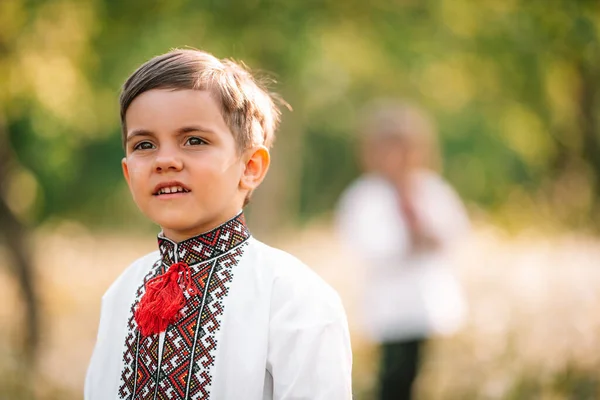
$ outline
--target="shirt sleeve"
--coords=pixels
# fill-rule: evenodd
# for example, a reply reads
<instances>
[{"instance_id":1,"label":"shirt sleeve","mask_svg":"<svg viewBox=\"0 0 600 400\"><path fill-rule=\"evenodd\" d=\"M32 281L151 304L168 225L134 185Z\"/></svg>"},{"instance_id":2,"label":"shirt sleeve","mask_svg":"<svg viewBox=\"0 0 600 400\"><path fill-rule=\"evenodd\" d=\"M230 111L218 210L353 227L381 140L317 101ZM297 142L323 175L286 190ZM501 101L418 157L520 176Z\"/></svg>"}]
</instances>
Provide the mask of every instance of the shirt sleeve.
<instances>
[{"instance_id":1,"label":"shirt sleeve","mask_svg":"<svg viewBox=\"0 0 600 400\"><path fill-rule=\"evenodd\" d=\"M351 387L351 375L352 355L347 320L342 304L337 294L323 282L316 282L321 285L298 285L298 282L280 282L274 288L271 311L267 368L273 379L273 400L344 400L352 398Z\"/></svg>"},{"instance_id":2,"label":"shirt sleeve","mask_svg":"<svg viewBox=\"0 0 600 400\"><path fill-rule=\"evenodd\" d=\"M105 311L105 302L103 297L101 305L101 310L100 319L96 341L89 366L88 367L86 374L84 389L84 400L93 400L98 398L97 393L101 378L103 367L101 364L101 355L105 346L106 336L106 328L108 324L106 320L107 314Z\"/></svg>"}]
</instances>

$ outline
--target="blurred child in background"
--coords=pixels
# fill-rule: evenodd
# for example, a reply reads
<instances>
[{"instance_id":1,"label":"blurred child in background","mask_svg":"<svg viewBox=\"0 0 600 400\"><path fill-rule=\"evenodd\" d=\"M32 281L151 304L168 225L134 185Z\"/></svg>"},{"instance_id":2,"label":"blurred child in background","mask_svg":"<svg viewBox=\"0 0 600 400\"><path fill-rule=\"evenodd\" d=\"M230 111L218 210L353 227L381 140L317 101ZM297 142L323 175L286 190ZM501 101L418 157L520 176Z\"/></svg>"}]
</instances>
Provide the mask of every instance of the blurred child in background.
<instances>
[{"instance_id":1,"label":"blurred child in background","mask_svg":"<svg viewBox=\"0 0 600 400\"><path fill-rule=\"evenodd\" d=\"M380 399L410 399L413 385L418 372L422 348L426 339L436 334L449 334L455 332L463 321L466 307L461 290L451 271L448 249L468 231L468 220L464 207L456 193L436 172L439 162L434 127L425 114L416 107L393 101L379 101L366 109L360 126L361 152L364 172L343 194L337 210L337 225L343 240L359 259L365 268L364 272L361 325L367 337L381 345L380 384Z\"/></svg>"}]
</instances>

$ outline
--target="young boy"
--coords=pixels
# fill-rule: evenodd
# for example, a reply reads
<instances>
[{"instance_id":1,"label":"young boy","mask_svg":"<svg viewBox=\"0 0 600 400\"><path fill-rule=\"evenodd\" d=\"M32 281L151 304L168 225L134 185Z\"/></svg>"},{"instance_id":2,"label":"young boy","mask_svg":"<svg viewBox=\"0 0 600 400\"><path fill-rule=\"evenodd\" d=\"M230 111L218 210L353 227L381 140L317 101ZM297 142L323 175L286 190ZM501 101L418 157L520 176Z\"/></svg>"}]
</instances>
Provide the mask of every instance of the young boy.
<instances>
[{"instance_id":1,"label":"young boy","mask_svg":"<svg viewBox=\"0 0 600 400\"><path fill-rule=\"evenodd\" d=\"M124 85L120 99L122 131L126 155L122 162L123 172L135 202L143 213L163 229L158 238L158 250L135 261L113 284L104 295L97 341L86 378L85 395L86 400L129 399L312 399L334 400L351 398L351 352L345 312L337 294L306 266L290 255L261 243L251 236L241 210L265 176L269 165L269 150L279 118L279 112L269 94L258 85L248 71L231 61L221 60L198 50L175 50L150 60L137 69Z\"/></svg>"}]
</instances>

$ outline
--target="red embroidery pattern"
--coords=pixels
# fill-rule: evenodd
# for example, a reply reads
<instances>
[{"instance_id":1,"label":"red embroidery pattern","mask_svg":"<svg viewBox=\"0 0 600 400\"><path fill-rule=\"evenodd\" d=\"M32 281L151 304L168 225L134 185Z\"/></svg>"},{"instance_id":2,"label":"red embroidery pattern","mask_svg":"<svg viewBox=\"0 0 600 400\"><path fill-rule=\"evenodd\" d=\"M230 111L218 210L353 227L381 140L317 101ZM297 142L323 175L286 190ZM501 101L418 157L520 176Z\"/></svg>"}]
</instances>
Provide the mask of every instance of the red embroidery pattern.
<instances>
[{"instance_id":1,"label":"red embroidery pattern","mask_svg":"<svg viewBox=\"0 0 600 400\"><path fill-rule=\"evenodd\" d=\"M164 348L160 368L157 399L203 399L208 398L212 381L211 371L214 364L214 354L217 344L215 336L220 327L221 317L224 311L223 300L229 291L229 285L233 278L232 269L239 261L245 249L245 244L224 255L214 262L205 265L192 277L203 296L193 296L184 310L184 317L176 324L170 326L166 333Z\"/></svg>"},{"instance_id":2,"label":"red embroidery pattern","mask_svg":"<svg viewBox=\"0 0 600 400\"><path fill-rule=\"evenodd\" d=\"M158 336L155 335L144 339L139 333L134 318L134 312L145 289L145 283L153 277L158 275L164 272L164 267L160 267L160 261L157 261L145 277L136 294L136 300L130 310L130 317L128 323L128 334L125 342L124 361L124 368L121 374L121 385L119 391L119 398L125 399L132 398L133 392L140 393L143 389L147 393L151 393L154 382L151 378L157 369L152 370L152 365L156 366L158 359ZM143 362L137 362L140 357Z\"/></svg>"},{"instance_id":3,"label":"red embroidery pattern","mask_svg":"<svg viewBox=\"0 0 600 400\"><path fill-rule=\"evenodd\" d=\"M132 316L129 322L124 355L124 362L119 393L120 399L205 399L209 398L212 381L212 370L217 343L215 336L219 329L224 308L223 302L228 293L234 270L243 254L250 235L245 225L242 214L210 232L177 244L159 236L159 247L161 254L161 267L153 269L144 279L144 283L158 272L163 272L172 263L181 261L189 264L192 270L192 282L196 294L185 293L186 305L182 310L182 316L175 324L169 325L166 331L161 357L158 356L159 335L153 335L146 338L141 337L133 318L133 312L144 291L144 284L138 289L137 299L131 309Z\"/></svg>"}]
</instances>

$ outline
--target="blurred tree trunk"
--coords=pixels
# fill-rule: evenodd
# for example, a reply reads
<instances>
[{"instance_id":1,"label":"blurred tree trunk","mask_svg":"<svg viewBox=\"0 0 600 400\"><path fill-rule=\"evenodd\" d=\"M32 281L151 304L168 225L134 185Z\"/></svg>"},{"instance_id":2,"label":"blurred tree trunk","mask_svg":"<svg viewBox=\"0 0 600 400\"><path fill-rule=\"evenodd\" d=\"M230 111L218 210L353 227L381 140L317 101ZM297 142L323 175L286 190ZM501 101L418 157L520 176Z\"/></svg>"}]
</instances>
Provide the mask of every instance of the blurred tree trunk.
<instances>
[{"instance_id":1,"label":"blurred tree trunk","mask_svg":"<svg viewBox=\"0 0 600 400\"><path fill-rule=\"evenodd\" d=\"M583 137L583 157L594 172L594 200L592 212L595 214L600 204L600 132L596 113L598 109L598 84L600 84L600 69L596 63L585 63L581 62L578 67L578 71L580 75L581 89L579 98L580 122L580 127ZM600 57L593 58L600 61Z\"/></svg>"},{"instance_id":2,"label":"blurred tree trunk","mask_svg":"<svg viewBox=\"0 0 600 400\"><path fill-rule=\"evenodd\" d=\"M35 365L39 341L39 308L30 249L28 245L28 230L18 219L9 208L4 198L0 195L0 244L6 248L8 256L8 266L16 278L25 307L24 329L25 333L23 344L24 361L29 366ZM14 155L11 149L5 126L0 119L0 188L6 182L11 168L15 165Z\"/></svg>"}]
</instances>

